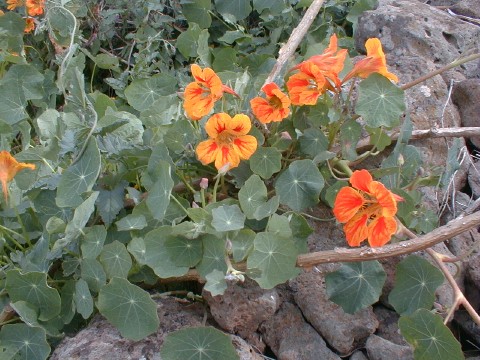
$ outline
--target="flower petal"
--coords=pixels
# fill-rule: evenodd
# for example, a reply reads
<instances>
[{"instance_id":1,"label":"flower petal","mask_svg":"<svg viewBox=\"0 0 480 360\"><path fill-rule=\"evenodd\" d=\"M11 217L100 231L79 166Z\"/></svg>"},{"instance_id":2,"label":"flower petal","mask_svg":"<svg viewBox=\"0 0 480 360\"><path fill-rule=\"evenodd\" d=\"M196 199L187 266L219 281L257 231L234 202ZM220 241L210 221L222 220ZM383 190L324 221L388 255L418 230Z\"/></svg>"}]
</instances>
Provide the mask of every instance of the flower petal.
<instances>
[{"instance_id":1,"label":"flower petal","mask_svg":"<svg viewBox=\"0 0 480 360\"><path fill-rule=\"evenodd\" d=\"M367 226L368 214L364 213L365 214L358 214L349 221L344 225L344 231L346 235L346 240L350 246L359 246L361 242L368 238L368 230Z\"/></svg>"},{"instance_id":2,"label":"flower petal","mask_svg":"<svg viewBox=\"0 0 480 360\"><path fill-rule=\"evenodd\" d=\"M220 134L226 130L228 125L226 125L232 121L232 119L228 114L224 113L216 113L211 116L207 121L205 125L205 129L210 138L214 138L214 139Z\"/></svg>"},{"instance_id":3,"label":"flower petal","mask_svg":"<svg viewBox=\"0 0 480 360\"><path fill-rule=\"evenodd\" d=\"M370 193L370 189L369 187L373 179L371 175L367 170L364 169L360 170L354 171L350 178L350 182L353 187L359 190L363 191L367 193Z\"/></svg>"},{"instance_id":4,"label":"flower petal","mask_svg":"<svg viewBox=\"0 0 480 360\"><path fill-rule=\"evenodd\" d=\"M251 156L256 151L257 147L257 140L254 136L250 135L244 135L240 136L233 141L233 149L238 155L240 159L244 160L248 160Z\"/></svg>"},{"instance_id":5,"label":"flower petal","mask_svg":"<svg viewBox=\"0 0 480 360\"><path fill-rule=\"evenodd\" d=\"M333 210L335 216L338 221L343 223L348 221L354 217L364 204L365 200L363 196L359 192L352 188L347 186L340 189L336 197L334 205Z\"/></svg>"},{"instance_id":6,"label":"flower petal","mask_svg":"<svg viewBox=\"0 0 480 360\"><path fill-rule=\"evenodd\" d=\"M222 145L217 153L215 161L215 166L217 170L222 168L226 165L229 164L229 170L238 166L240 162L240 159L238 153L234 150L232 146L224 145Z\"/></svg>"},{"instance_id":7,"label":"flower petal","mask_svg":"<svg viewBox=\"0 0 480 360\"><path fill-rule=\"evenodd\" d=\"M379 216L368 225L368 241L371 247L379 247L384 245L390 240L392 235L396 232L397 228L397 224L394 218L392 217Z\"/></svg>"},{"instance_id":8,"label":"flower petal","mask_svg":"<svg viewBox=\"0 0 480 360\"><path fill-rule=\"evenodd\" d=\"M197 156L200 162L205 165L212 163L216 158L219 151L219 149L218 145L214 140L210 139L198 143L200 144L197 145L196 152Z\"/></svg>"},{"instance_id":9,"label":"flower petal","mask_svg":"<svg viewBox=\"0 0 480 360\"><path fill-rule=\"evenodd\" d=\"M251 121L249 117L247 115L243 114L236 114L230 121L226 123L227 130L233 135L238 136L245 135L250 131L252 124L251 126Z\"/></svg>"},{"instance_id":10,"label":"flower petal","mask_svg":"<svg viewBox=\"0 0 480 360\"><path fill-rule=\"evenodd\" d=\"M382 215L388 217L392 217L396 214L397 210L397 202L391 191L386 188L383 184L377 181L372 181L369 186L370 192L376 199L381 207Z\"/></svg>"},{"instance_id":11,"label":"flower petal","mask_svg":"<svg viewBox=\"0 0 480 360\"><path fill-rule=\"evenodd\" d=\"M184 92L184 102L183 106L187 114L187 116L193 120L198 120L209 113L213 109L214 105L214 100L210 93L208 92L198 84L193 82L188 84Z\"/></svg>"}]
</instances>

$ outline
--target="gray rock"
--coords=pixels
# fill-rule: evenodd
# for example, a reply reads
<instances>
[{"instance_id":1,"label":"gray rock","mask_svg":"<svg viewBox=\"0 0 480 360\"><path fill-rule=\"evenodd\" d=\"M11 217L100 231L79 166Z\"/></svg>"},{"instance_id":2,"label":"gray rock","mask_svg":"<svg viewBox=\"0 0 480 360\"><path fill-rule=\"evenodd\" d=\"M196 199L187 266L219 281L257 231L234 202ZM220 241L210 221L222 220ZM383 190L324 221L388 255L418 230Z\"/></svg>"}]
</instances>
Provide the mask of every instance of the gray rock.
<instances>
[{"instance_id":1,"label":"gray rock","mask_svg":"<svg viewBox=\"0 0 480 360\"><path fill-rule=\"evenodd\" d=\"M361 49L367 38L374 37L380 38L386 52L390 54L389 59L400 59L404 56L418 56L423 59L429 59L435 64L441 66L446 65L462 55L471 51L476 52L480 47L480 28L472 24L460 21L441 10L414 0L380 0L378 9L364 12L359 20L356 37L357 47ZM474 77L477 70L477 63L468 63L462 67L467 78Z\"/></svg>"},{"instance_id":2,"label":"gray rock","mask_svg":"<svg viewBox=\"0 0 480 360\"><path fill-rule=\"evenodd\" d=\"M480 125L479 117L480 111L480 79L468 79L454 85L452 93L452 100L459 109L462 125L466 127L474 126L475 127ZM480 136L475 137L469 138L476 147L480 148Z\"/></svg>"},{"instance_id":3,"label":"gray rock","mask_svg":"<svg viewBox=\"0 0 480 360\"><path fill-rule=\"evenodd\" d=\"M480 195L480 164L478 161L470 165L467 176L468 183L472 192L473 199L477 199Z\"/></svg>"},{"instance_id":4,"label":"gray rock","mask_svg":"<svg viewBox=\"0 0 480 360\"><path fill-rule=\"evenodd\" d=\"M476 251L468 260L466 267L465 286L465 295L474 308L479 309L480 307L480 294L478 289L480 289L480 255Z\"/></svg>"},{"instance_id":5,"label":"gray rock","mask_svg":"<svg viewBox=\"0 0 480 360\"><path fill-rule=\"evenodd\" d=\"M476 0L461 0L455 4L451 7L450 8L451 11L456 14L466 16L468 17L480 19L480 9L478 5L478 1Z\"/></svg>"},{"instance_id":6,"label":"gray rock","mask_svg":"<svg viewBox=\"0 0 480 360\"><path fill-rule=\"evenodd\" d=\"M379 322L379 326L375 334L395 344L404 346L408 346L408 344L400 333L398 326L398 322L399 316L396 312L385 307L381 305L376 305L373 309L376 316Z\"/></svg>"},{"instance_id":7,"label":"gray rock","mask_svg":"<svg viewBox=\"0 0 480 360\"><path fill-rule=\"evenodd\" d=\"M161 360L159 352L166 335L171 332L185 327L202 326L203 317L205 311L203 305L197 303L193 304L188 302L182 303L172 298L167 298L158 301L158 307L157 311L160 319L160 326L157 332L140 341L129 340L122 337L117 329L101 316L97 315L87 327L79 332L73 337L67 337L62 340L51 356L51 360L67 359L72 360L137 360L141 359L150 360ZM263 359L252 348L241 339L234 337L233 341L241 360L259 360Z\"/></svg>"},{"instance_id":8,"label":"gray rock","mask_svg":"<svg viewBox=\"0 0 480 360\"><path fill-rule=\"evenodd\" d=\"M221 328L231 333L237 334L261 351L264 351L265 346L257 330L260 324L272 316L277 310L281 302L275 289L268 290L262 289L252 280L247 280L242 284L234 284L230 283L227 289L223 295L214 297L207 291L203 292L204 298L209 305L212 316Z\"/></svg>"},{"instance_id":9,"label":"gray rock","mask_svg":"<svg viewBox=\"0 0 480 360\"><path fill-rule=\"evenodd\" d=\"M349 360L368 360L368 359L364 354L362 351L355 351L351 356Z\"/></svg>"},{"instance_id":10,"label":"gray rock","mask_svg":"<svg viewBox=\"0 0 480 360\"><path fill-rule=\"evenodd\" d=\"M322 336L329 344L329 345L342 354L349 354L371 334L375 331L378 326L378 321L370 307L359 311L353 315L345 313L342 308L329 300L328 299L324 282L324 273L311 271L302 274L290 282L290 286L294 294L295 301L308 321Z\"/></svg>"},{"instance_id":11,"label":"gray rock","mask_svg":"<svg viewBox=\"0 0 480 360\"><path fill-rule=\"evenodd\" d=\"M293 304L285 301L275 315L263 323L260 328L263 335L264 341L268 344L279 360L315 360L319 359L326 360L340 360L341 358L330 350L320 335L306 322L298 308Z\"/></svg>"},{"instance_id":12,"label":"gray rock","mask_svg":"<svg viewBox=\"0 0 480 360\"><path fill-rule=\"evenodd\" d=\"M395 344L376 335L371 335L368 339L366 343L366 348L368 356L370 360L388 360L392 359L399 360L413 360L413 353L412 349L408 346L403 346Z\"/></svg>"}]
</instances>

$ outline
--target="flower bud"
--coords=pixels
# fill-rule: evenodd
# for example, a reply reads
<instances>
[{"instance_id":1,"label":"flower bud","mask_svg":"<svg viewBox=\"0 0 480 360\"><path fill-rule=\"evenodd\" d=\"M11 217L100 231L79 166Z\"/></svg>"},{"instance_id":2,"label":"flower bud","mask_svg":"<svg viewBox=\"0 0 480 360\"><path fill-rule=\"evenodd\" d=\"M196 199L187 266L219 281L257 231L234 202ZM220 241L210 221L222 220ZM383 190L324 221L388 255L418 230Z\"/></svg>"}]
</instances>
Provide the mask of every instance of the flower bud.
<instances>
[{"instance_id":1,"label":"flower bud","mask_svg":"<svg viewBox=\"0 0 480 360\"><path fill-rule=\"evenodd\" d=\"M200 188L203 189L207 189L208 187L208 178L202 178L199 184Z\"/></svg>"}]
</instances>

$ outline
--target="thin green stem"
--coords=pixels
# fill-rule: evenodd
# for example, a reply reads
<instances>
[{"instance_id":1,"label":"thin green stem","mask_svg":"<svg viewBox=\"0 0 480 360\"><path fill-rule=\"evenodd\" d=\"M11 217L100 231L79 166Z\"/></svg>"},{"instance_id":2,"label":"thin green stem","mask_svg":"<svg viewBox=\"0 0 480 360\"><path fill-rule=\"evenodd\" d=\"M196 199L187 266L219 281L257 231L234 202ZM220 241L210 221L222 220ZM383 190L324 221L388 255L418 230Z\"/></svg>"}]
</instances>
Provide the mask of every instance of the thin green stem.
<instances>
[{"instance_id":1,"label":"thin green stem","mask_svg":"<svg viewBox=\"0 0 480 360\"><path fill-rule=\"evenodd\" d=\"M212 199L213 203L215 203L217 199L217 196L218 186L220 182L220 178L223 178L224 176L223 174L219 174L216 178L213 190Z\"/></svg>"},{"instance_id":2,"label":"thin green stem","mask_svg":"<svg viewBox=\"0 0 480 360\"><path fill-rule=\"evenodd\" d=\"M185 215L189 215L189 212L188 211L180 202L174 195L170 194L170 198L176 202L179 207L187 214Z\"/></svg>"},{"instance_id":3,"label":"thin green stem","mask_svg":"<svg viewBox=\"0 0 480 360\"><path fill-rule=\"evenodd\" d=\"M23 237L30 248L32 245L28 232L20 216L16 207L17 206L13 206L13 209L15 213L17 219L22 229L23 235Z\"/></svg>"}]
</instances>

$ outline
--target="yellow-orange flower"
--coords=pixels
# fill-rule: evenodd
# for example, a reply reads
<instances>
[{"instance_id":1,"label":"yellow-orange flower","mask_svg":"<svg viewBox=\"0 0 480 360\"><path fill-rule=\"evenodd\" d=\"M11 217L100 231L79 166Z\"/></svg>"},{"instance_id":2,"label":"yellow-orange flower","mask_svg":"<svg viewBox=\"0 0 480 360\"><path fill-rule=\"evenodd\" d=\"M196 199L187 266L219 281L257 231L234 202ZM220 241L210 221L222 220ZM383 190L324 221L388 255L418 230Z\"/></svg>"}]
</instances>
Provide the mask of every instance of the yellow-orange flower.
<instances>
[{"instance_id":1,"label":"yellow-orange flower","mask_svg":"<svg viewBox=\"0 0 480 360\"><path fill-rule=\"evenodd\" d=\"M232 94L238 96L233 90L227 86L222 84L221 80L215 72L210 68L201 69L199 65L193 64L191 66L191 71L195 81L187 85L184 92L184 103L183 105L188 117L194 120L198 120L209 113L213 108L215 102L222 97L224 92L227 92Z\"/></svg>"},{"instance_id":2,"label":"yellow-orange flower","mask_svg":"<svg viewBox=\"0 0 480 360\"><path fill-rule=\"evenodd\" d=\"M312 62L306 61L300 68L300 72L293 75L289 78L286 84L291 102L292 105L315 105L319 96L326 92L329 89L333 89L333 88L320 69Z\"/></svg>"},{"instance_id":3,"label":"yellow-orange flower","mask_svg":"<svg viewBox=\"0 0 480 360\"><path fill-rule=\"evenodd\" d=\"M350 179L351 187L345 187L341 189L337 195L334 205L333 211L336 218L340 223L345 223L344 228L347 241L350 246L359 246L361 242L367 239L371 247L376 247L382 246L388 242L397 229L397 224L395 219L395 215L397 211L397 202L404 199L394 194L381 183L377 181L373 181L371 174L366 170L354 171Z\"/></svg>"},{"instance_id":4,"label":"yellow-orange flower","mask_svg":"<svg viewBox=\"0 0 480 360\"><path fill-rule=\"evenodd\" d=\"M5 200L8 201L8 184L15 177L18 172L24 169L29 169L34 170L36 165L25 163L19 163L8 151L2 150L4 151L0 151L0 181Z\"/></svg>"},{"instance_id":5,"label":"yellow-orange flower","mask_svg":"<svg viewBox=\"0 0 480 360\"><path fill-rule=\"evenodd\" d=\"M247 135L251 128L251 122L248 116L241 114L236 114L233 118L225 113L218 113L211 116L207 121L205 125L205 129L210 138L198 144L196 151L198 159L205 165L214 162L215 168L220 169L226 166L230 169L238 166L241 160L248 160L256 150L257 146L257 139L253 136Z\"/></svg>"},{"instance_id":6,"label":"yellow-orange flower","mask_svg":"<svg viewBox=\"0 0 480 360\"><path fill-rule=\"evenodd\" d=\"M333 34L330 38L329 46L326 48L322 54L312 56L307 60L295 66L290 70L296 70L300 69L302 72L302 68L306 63L311 62L315 64L322 73L336 88L340 87L341 83L337 75L343 70L345 60L347 53L347 49L342 49L338 50L337 44L338 42L336 34Z\"/></svg>"},{"instance_id":7,"label":"yellow-orange flower","mask_svg":"<svg viewBox=\"0 0 480 360\"><path fill-rule=\"evenodd\" d=\"M355 64L353 69L345 76L343 83L344 83L353 77L357 76L361 78L365 78L374 73L378 73L382 75L395 82L398 82L398 78L395 74L391 73L387 70L385 54L384 54L380 40L377 38L371 38L366 41L365 45L367 52L367 57L359 61Z\"/></svg>"},{"instance_id":8,"label":"yellow-orange flower","mask_svg":"<svg viewBox=\"0 0 480 360\"><path fill-rule=\"evenodd\" d=\"M26 7L28 15L33 16L42 15L44 11L45 1L46 0L26 0Z\"/></svg>"},{"instance_id":9,"label":"yellow-orange flower","mask_svg":"<svg viewBox=\"0 0 480 360\"><path fill-rule=\"evenodd\" d=\"M24 0L7 0L7 9L10 10L14 10L18 7L20 7L24 5Z\"/></svg>"},{"instance_id":10,"label":"yellow-orange flower","mask_svg":"<svg viewBox=\"0 0 480 360\"><path fill-rule=\"evenodd\" d=\"M262 91L266 94L266 99L261 97L256 97L251 100L250 103L253 114L257 117L259 121L263 123L278 122L285 118L289 115L291 102L288 96L280 90L280 88L274 83L268 83L262 87Z\"/></svg>"},{"instance_id":11,"label":"yellow-orange flower","mask_svg":"<svg viewBox=\"0 0 480 360\"><path fill-rule=\"evenodd\" d=\"M25 33L29 33L33 31L35 28L35 22L33 18L26 18L26 23L24 31Z\"/></svg>"}]
</instances>

